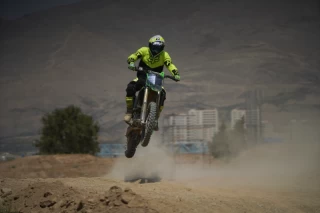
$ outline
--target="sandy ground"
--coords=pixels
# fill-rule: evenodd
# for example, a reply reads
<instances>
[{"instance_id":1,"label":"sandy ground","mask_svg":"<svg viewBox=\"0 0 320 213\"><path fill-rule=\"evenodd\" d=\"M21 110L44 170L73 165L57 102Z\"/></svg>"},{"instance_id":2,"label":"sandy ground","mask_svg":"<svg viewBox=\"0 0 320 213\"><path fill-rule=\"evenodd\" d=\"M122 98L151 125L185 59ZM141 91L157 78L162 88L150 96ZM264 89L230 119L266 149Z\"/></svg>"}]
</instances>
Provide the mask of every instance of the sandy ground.
<instances>
[{"instance_id":1,"label":"sandy ground","mask_svg":"<svg viewBox=\"0 0 320 213\"><path fill-rule=\"evenodd\" d=\"M58 169L52 178L48 173L43 172L45 178L41 177L24 178L19 175L13 178L13 173L9 172L14 161L0 164L1 180L1 202L23 212L112 212L116 213L125 212L159 212L163 213L180 212L218 212L227 213L231 212L252 213L262 212L315 213L320 213L320 144L307 144L272 144L255 147L243 153L236 158L226 163L215 161L209 165L207 159L192 163L176 164L174 158L158 147L139 148L137 155L133 159L97 159L89 158L98 165L101 160L106 164L104 176L98 172L91 176L78 174L77 178L73 176L67 177L66 173L57 178ZM85 164L93 169L95 164L89 164L82 159L89 157L77 156L83 164L78 170L86 171ZM18 169L24 164L17 164L15 174L19 174L23 171L28 174L27 170ZM143 183L144 178L154 178L154 183ZM127 179L135 182L123 181ZM54 165L50 169L55 170ZM96 169L101 170L99 165ZM25 158L24 162L30 160Z\"/></svg>"}]
</instances>

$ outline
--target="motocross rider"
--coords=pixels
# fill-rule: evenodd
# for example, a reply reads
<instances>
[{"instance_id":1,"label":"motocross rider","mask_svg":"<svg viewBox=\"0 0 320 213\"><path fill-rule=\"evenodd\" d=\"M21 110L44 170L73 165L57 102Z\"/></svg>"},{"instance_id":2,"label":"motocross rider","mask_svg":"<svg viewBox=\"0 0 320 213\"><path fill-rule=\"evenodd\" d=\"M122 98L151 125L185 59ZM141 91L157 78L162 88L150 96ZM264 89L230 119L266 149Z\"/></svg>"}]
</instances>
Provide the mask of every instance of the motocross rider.
<instances>
[{"instance_id":1,"label":"motocross rider","mask_svg":"<svg viewBox=\"0 0 320 213\"><path fill-rule=\"evenodd\" d=\"M148 47L142 47L128 57L127 62L129 64L128 68L134 71L135 69L135 62L140 58L139 67L161 73L163 70L164 64L177 81L181 80L177 68L172 62L171 58L168 53L164 49L165 45L165 41L163 37L159 35L156 35L150 38ZM128 122L132 119L133 102L136 92L140 90L145 84L146 74L141 72L137 72L137 77L127 85L126 92L126 101L127 111L124 117L124 122ZM160 107L159 116L164 107L164 102L166 98L166 93L163 87L160 98ZM154 130L158 132L158 123L156 123Z\"/></svg>"}]
</instances>

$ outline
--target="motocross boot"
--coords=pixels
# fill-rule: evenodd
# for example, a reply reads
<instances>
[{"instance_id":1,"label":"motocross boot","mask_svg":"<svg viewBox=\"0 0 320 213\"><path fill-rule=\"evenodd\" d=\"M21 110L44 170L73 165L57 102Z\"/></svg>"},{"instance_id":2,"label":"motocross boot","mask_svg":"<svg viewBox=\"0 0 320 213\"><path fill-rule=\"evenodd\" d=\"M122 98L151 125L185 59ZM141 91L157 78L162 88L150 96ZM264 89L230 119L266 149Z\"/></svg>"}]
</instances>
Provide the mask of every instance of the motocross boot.
<instances>
[{"instance_id":1,"label":"motocross boot","mask_svg":"<svg viewBox=\"0 0 320 213\"><path fill-rule=\"evenodd\" d=\"M124 117L124 121L128 123L129 123L132 117L132 112L129 112L128 109Z\"/></svg>"},{"instance_id":2,"label":"motocross boot","mask_svg":"<svg viewBox=\"0 0 320 213\"><path fill-rule=\"evenodd\" d=\"M124 121L128 123L128 121L129 123L132 117L132 113L133 101L133 97L126 97L127 112L126 113L124 117Z\"/></svg>"}]
</instances>

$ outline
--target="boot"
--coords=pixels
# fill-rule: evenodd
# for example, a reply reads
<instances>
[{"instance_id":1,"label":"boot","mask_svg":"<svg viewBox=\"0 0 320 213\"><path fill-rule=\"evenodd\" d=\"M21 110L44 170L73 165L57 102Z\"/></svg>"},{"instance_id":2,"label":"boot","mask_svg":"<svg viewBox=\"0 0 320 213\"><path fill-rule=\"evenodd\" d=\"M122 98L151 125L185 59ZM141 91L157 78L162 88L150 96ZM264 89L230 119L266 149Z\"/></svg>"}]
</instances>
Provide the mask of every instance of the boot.
<instances>
[{"instance_id":1,"label":"boot","mask_svg":"<svg viewBox=\"0 0 320 213\"><path fill-rule=\"evenodd\" d=\"M127 112L124 117L124 121L128 123L129 123L132 117L132 113L131 113L127 111Z\"/></svg>"},{"instance_id":2,"label":"boot","mask_svg":"<svg viewBox=\"0 0 320 213\"><path fill-rule=\"evenodd\" d=\"M128 121L129 123L132 117L132 113L133 101L133 97L126 97L126 101L127 109L126 113L124 117L124 121L128 123Z\"/></svg>"}]
</instances>

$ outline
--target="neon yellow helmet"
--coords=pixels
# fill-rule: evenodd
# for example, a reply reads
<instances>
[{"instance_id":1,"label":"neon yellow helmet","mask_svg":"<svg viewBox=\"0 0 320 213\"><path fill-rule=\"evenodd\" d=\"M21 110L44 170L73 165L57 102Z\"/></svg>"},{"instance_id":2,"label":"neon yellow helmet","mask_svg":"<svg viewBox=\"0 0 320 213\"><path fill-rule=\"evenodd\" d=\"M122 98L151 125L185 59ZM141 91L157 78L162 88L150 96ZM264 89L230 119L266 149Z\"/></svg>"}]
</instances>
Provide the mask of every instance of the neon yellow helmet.
<instances>
[{"instance_id":1,"label":"neon yellow helmet","mask_svg":"<svg viewBox=\"0 0 320 213\"><path fill-rule=\"evenodd\" d=\"M165 41L163 37L159 35L154 35L156 36L151 37L149 41L149 48L153 56L157 55L158 54L164 50L165 45Z\"/></svg>"}]
</instances>

